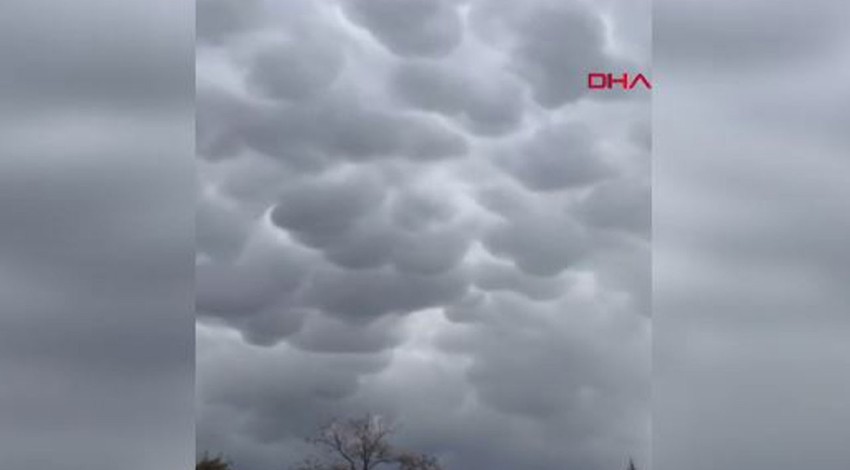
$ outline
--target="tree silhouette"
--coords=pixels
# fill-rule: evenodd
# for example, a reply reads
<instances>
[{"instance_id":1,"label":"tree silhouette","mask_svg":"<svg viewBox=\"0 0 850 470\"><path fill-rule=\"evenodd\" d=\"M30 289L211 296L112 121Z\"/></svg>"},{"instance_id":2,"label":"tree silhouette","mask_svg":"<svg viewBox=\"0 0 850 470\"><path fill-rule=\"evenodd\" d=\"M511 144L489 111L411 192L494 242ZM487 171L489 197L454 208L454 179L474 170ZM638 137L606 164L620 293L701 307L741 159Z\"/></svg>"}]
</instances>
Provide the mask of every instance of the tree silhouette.
<instances>
[{"instance_id":1,"label":"tree silhouette","mask_svg":"<svg viewBox=\"0 0 850 470\"><path fill-rule=\"evenodd\" d=\"M401 470L442 470L436 458L431 456L398 450L389 441L389 437L394 433L395 428L376 415L368 415L362 418L343 420L335 420L321 429L316 437L307 440L315 445L320 454L318 457L305 460L294 470L371 470L382 468Z\"/></svg>"},{"instance_id":2,"label":"tree silhouette","mask_svg":"<svg viewBox=\"0 0 850 470\"><path fill-rule=\"evenodd\" d=\"M398 457L399 470L441 470L441 467L435 457L430 456L423 454L404 454Z\"/></svg>"},{"instance_id":3,"label":"tree silhouette","mask_svg":"<svg viewBox=\"0 0 850 470\"><path fill-rule=\"evenodd\" d=\"M196 470L233 470L231 466L222 456L218 456L213 458L205 454L200 461L197 462L196 466Z\"/></svg>"},{"instance_id":4,"label":"tree silhouette","mask_svg":"<svg viewBox=\"0 0 850 470\"><path fill-rule=\"evenodd\" d=\"M633 459L631 459L630 457L629 462L628 470L637 470L635 465Z\"/></svg>"}]
</instances>

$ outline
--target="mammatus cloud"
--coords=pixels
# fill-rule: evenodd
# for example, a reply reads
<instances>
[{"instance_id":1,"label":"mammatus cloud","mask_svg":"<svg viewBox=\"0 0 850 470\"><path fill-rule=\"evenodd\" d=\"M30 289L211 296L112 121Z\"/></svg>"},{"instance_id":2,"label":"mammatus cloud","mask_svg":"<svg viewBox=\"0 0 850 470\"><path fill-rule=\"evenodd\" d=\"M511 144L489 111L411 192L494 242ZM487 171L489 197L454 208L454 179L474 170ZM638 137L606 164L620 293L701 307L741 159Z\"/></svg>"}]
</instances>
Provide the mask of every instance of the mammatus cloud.
<instances>
[{"instance_id":1,"label":"mammatus cloud","mask_svg":"<svg viewBox=\"0 0 850 470\"><path fill-rule=\"evenodd\" d=\"M514 131L521 123L523 111L522 92L521 86L509 77L497 77L478 75L473 70L417 61L403 62L395 71L391 82L395 92L403 103L422 110L436 112L452 118L471 132L484 135L498 135Z\"/></svg>"},{"instance_id":2,"label":"mammatus cloud","mask_svg":"<svg viewBox=\"0 0 850 470\"><path fill-rule=\"evenodd\" d=\"M580 2L413 1L267 2L236 8L229 2L199 4L198 93L198 427L199 450L224 451L245 470L260 470L298 460L304 450L300 439L331 417L377 412L402 422L401 444L438 455L450 469L494 469L619 468L630 454L648 463L649 307L647 97L597 96L586 93L587 70L645 60L615 47L625 6L613 1L599 9ZM629 21L648 21L648 3Z\"/></svg>"},{"instance_id":3,"label":"mammatus cloud","mask_svg":"<svg viewBox=\"0 0 850 470\"><path fill-rule=\"evenodd\" d=\"M464 32L462 25L460 12L455 2L448 0L416 0L403 4L390 0L356 0L340 3L347 19L364 28L387 49L402 57L440 57L448 54L459 45L463 38Z\"/></svg>"},{"instance_id":4,"label":"mammatus cloud","mask_svg":"<svg viewBox=\"0 0 850 470\"><path fill-rule=\"evenodd\" d=\"M533 191L552 191L589 186L613 175L613 170L608 167L596 147L597 143L584 125L571 123L560 123L556 125L543 127L513 149L507 147L503 155L496 157L497 161L525 187Z\"/></svg>"}]
</instances>

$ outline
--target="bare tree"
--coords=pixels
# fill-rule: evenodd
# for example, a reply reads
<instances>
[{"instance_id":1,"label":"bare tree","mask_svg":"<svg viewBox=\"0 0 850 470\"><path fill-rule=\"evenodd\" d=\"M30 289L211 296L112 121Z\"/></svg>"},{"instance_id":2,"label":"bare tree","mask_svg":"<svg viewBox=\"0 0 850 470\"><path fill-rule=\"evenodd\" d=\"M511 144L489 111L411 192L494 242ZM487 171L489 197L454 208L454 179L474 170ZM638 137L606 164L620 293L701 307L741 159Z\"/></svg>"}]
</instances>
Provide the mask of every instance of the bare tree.
<instances>
[{"instance_id":1,"label":"bare tree","mask_svg":"<svg viewBox=\"0 0 850 470\"><path fill-rule=\"evenodd\" d=\"M231 465L221 456L214 457L210 457L205 454L201 460L197 462L196 466L196 470L232 470Z\"/></svg>"},{"instance_id":2,"label":"bare tree","mask_svg":"<svg viewBox=\"0 0 850 470\"><path fill-rule=\"evenodd\" d=\"M306 460L294 470L372 470L381 468L401 470L441 470L437 459L428 455L411 453L396 449L390 444L389 438L396 428L378 416L368 415L362 418L345 420L335 420L321 429L317 437L309 440L320 452L320 456Z\"/></svg>"},{"instance_id":3,"label":"bare tree","mask_svg":"<svg viewBox=\"0 0 850 470\"><path fill-rule=\"evenodd\" d=\"M441 467L435 457L430 456L423 454L403 454L399 456L397 460L399 464L399 470L441 470Z\"/></svg>"}]
</instances>

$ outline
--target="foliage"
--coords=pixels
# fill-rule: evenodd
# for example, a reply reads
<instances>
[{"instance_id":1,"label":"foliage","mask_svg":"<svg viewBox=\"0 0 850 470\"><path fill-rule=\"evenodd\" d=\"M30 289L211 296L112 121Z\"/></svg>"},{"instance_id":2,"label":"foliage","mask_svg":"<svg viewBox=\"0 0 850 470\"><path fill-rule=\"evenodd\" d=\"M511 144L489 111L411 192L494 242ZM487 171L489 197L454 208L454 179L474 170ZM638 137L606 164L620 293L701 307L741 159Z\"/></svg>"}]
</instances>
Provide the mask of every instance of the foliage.
<instances>
[{"instance_id":1,"label":"foliage","mask_svg":"<svg viewBox=\"0 0 850 470\"><path fill-rule=\"evenodd\" d=\"M218 456L213 458L208 456L209 455L205 455L196 465L196 470L233 470L229 462L226 461L222 456Z\"/></svg>"}]
</instances>

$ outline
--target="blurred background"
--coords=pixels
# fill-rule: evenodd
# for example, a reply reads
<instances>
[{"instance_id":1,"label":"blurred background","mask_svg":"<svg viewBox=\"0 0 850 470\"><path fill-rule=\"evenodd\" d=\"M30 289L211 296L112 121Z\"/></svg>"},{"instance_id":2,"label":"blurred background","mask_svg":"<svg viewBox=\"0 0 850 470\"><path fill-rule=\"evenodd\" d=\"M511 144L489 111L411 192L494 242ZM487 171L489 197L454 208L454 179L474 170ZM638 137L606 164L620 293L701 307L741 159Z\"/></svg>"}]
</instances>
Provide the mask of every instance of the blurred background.
<instances>
[{"instance_id":1,"label":"blurred background","mask_svg":"<svg viewBox=\"0 0 850 470\"><path fill-rule=\"evenodd\" d=\"M845 86L850 76L850 5L843 1L817 0L812 2L655 0L654 9L653 171L654 271L653 443L656 470L846 469L850 463L850 293L850 248L850 87Z\"/></svg>"},{"instance_id":2,"label":"blurred background","mask_svg":"<svg viewBox=\"0 0 850 470\"><path fill-rule=\"evenodd\" d=\"M193 464L194 437L193 390L194 348L192 290L194 236L193 3L188 1L10 1L0 4L0 372L0 467L9 469L128 470L187 469Z\"/></svg>"}]
</instances>

